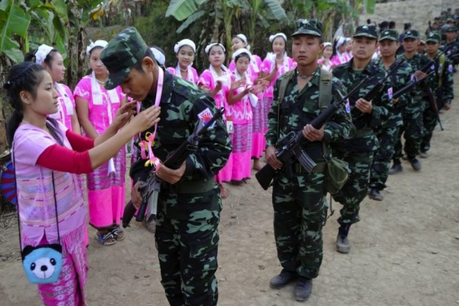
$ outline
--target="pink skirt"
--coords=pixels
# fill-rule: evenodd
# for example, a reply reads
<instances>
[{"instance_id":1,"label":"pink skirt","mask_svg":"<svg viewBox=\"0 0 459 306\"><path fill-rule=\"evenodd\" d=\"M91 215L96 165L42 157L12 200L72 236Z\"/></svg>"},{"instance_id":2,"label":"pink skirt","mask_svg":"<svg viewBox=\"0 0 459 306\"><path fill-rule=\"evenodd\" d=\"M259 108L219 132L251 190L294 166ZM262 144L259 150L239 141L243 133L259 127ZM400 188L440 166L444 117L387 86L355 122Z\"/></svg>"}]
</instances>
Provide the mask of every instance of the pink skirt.
<instances>
[{"instance_id":1,"label":"pink skirt","mask_svg":"<svg viewBox=\"0 0 459 306\"><path fill-rule=\"evenodd\" d=\"M263 100L264 107L263 126L263 132L266 132L268 129L269 120L268 117L270 111L271 111L273 99L272 97L264 97Z\"/></svg>"},{"instance_id":2,"label":"pink skirt","mask_svg":"<svg viewBox=\"0 0 459 306\"><path fill-rule=\"evenodd\" d=\"M123 214L125 203L125 183L120 186L114 185L106 189L100 190L88 190L89 224L97 229L111 227L117 225L119 225Z\"/></svg>"},{"instance_id":3,"label":"pink skirt","mask_svg":"<svg viewBox=\"0 0 459 306\"><path fill-rule=\"evenodd\" d=\"M233 163L231 179L233 181L241 181L244 179L250 179L251 175L251 171L252 137L252 122L243 124L234 123L234 132L231 136L233 146L232 157L232 163Z\"/></svg>"},{"instance_id":4,"label":"pink skirt","mask_svg":"<svg viewBox=\"0 0 459 306\"><path fill-rule=\"evenodd\" d=\"M83 225L64 237L61 237L61 242L63 249L63 267L59 278L57 282L50 284L44 284L38 285L38 292L45 306L85 306L85 301L84 288L87 280L88 268L88 264L85 241L86 229L86 224Z\"/></svg>"},{"instance_id":5,"label":"pink skirt","mask_svg":"<svg viewBox=\"0 0 459 306\"><path fill-rule=\"evenodd\" d=\"M252 144L252 152L251 157L257 159L261 157L265 148L264 125L266 124L264 118L266 112L264 108L265 104L263 102L260 98L256 107L252 107L253 117L253 121Z\"/></svg>"}]
</instances>

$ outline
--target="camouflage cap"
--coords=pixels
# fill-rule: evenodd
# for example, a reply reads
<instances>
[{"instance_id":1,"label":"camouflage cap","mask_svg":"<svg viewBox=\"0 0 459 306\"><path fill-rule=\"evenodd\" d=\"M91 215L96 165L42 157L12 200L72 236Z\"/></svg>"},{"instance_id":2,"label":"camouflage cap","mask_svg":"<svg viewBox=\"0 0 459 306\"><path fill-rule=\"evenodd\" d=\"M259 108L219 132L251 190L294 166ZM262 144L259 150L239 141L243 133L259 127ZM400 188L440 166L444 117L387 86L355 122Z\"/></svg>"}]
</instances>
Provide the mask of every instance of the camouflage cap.
<instances>
[{"instance_id":1,"label":"camouflage cap","mask_svg":"<svg viewBox=\"0 0 459 306\"><path fill-rule=\"evenodd\" d=\"M404 38L403 38L404 40L410 38L415 39L419 39L420 35L419 37L419 32L416 30L408 30L403 33L404 34Z\"/></svg>"},{"instance_id":2,"label":"camouflage cap","mask_svg":"<svg viewBox=\"0 0 459 306\"><path fill-rule=\"evenodd\" d=\"M427 36L426 41L426 43L429 42L439 43L441 41L441 37L439 33L434 32L430 32Z\"/></svg>"},{"instance_id":3,"label":"camouflage cap","mask_svg":"<svg viewBox=\"0 0 459 306\"><path fill-rule=\"evenodd\" d=\"M109 71L109 75L104 87L109 90L116 87L122 83L135 65L144 58L148 47L138 32L135 27L129 27L116 35L107 45L102 52L100 58Z\"/></svg>"},{"instance_id":4,"label":"camouflage cap","mask_svg":"<svg viewBox=\"0 0 459 306\"><path fill-rule=\"evenodd\" d=\"M315 19L299 19L297 22L297 30L290 36L294 37L300 35L310 35L320 37L322 36L322 28L323 28L322 24L319 20Z\"/></svg>"},{"instance_id":5,"label":"camouflage cap","mask_svg":"<svg viewBox=\"0 0 459 306\"><path fill-rule=\"evenodd\" d=\"M381 32L380 36L379 41L388 40L397 41L399 36L397 31L393 29L389 29Z\"/></svg>"},{"instance_id":6,"label":"camouflage cap","mask_svg":"<svg viewBox=\"0 0 459 306\"><path fill-rule=\"evenodd\" d=\"M459 30L454 26L450 26L444 30L446 31L444 32L456 32Z\"/></svg>"},{"instance_id":7,"label":"camouflage cap","mask_svg":"<svg viewBox=\"0 0 459 306\"><path fill-rule=\"evenodd\" d=\"M361 37L365 37L372 38L377 40L378 38L378 36L376 28L374 25L363 25L357 27L354 35L353 36L354 38Z\"/></svg>"}]
</instances>

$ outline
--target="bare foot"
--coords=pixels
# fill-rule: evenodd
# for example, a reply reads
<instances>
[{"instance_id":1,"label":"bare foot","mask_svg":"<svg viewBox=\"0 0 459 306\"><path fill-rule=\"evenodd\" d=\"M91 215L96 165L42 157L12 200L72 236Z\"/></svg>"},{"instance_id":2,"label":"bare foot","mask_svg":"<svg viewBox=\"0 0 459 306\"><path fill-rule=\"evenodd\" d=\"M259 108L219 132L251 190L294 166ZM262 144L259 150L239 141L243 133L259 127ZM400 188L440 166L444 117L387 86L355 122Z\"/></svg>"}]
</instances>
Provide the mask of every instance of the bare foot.
<instances>
[{"instance_id":1,"label":"bare foot","mask_svg":"<svg viewBox=\"0 0 459 306\"><path fill-rule=\"evenodd\" d=\"M262 167L259 159L254 159L253 168L253 169L258 171L261 170Z\"/></svg>"},{"instance_id":2,"label":"bare foot","mask_svg":"<svg viewBox=\"0 0 459 306\"><path fill-rule=\"evenodd\" d=\"M228 196L227 190L223 187L223 185L218 186L220 187L220 191L222 199L226 199Z\"/></svg>"}]
</instances>

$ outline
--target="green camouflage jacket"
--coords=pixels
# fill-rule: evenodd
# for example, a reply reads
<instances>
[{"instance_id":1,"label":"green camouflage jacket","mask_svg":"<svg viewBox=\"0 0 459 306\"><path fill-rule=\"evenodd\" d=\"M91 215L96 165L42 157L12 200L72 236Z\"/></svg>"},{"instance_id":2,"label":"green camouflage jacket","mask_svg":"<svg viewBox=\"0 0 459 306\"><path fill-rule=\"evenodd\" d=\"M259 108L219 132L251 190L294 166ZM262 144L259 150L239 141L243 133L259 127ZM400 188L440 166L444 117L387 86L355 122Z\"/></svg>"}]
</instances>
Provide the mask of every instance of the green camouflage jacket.
<instances>
[{"instance_id":1,"label":"green camouflage jacket","mask_svg":"<svg viewBox=\"0 0 459 306\"><path fill-rule=\"evenodd\" d=\"M432 74L431 76L419 83L416 87L411 93L412 98L413 97L411 105L406 106L409 110L413 110L423 105L417 105L419 104L417 100L422 99L426 94L426 88L431 87L432 78ZM410 59L406 58L405 54L402 54L398 57L405 59L411 67L413 73L421 69L427 64L432 61L425 55L417 53Z\"/></svg>"},{"instance_id":2,"label":"green camouflage jacket","mask_svg":"<svg viewBox=\"0 0 459 306\"><path fill-rule=\"evenodd\" d=\"M276 145L277 141L292 131L300 131L321 113L318 100L319 94L320 72L320 68L318 68L315 75L305 86L300 93L298 90L296 70L289 72L278 79L275 84L273 104L268 116L269 123L266 135L267 147ZM353 129L349 114L347 113L344 106L336 112L329 122L326 123L324 129L324 141L327 143L339 142L350 137L352 133ZM279 114L279 104L278 97L280 84L283 78L288 77L290 74L291 78L286 89L284 98L280 105L280 117ZM332 83L332 88L333 100L340 99L337 90L341 91L343 95L347 93L341 83L338 79L333 78ZM309 147L320 147L319 151L321 152L322 142L316 142L312 143L308 142L304 148L307 152ZM315 156L314 152L308 152L311 157L315 160L320 160L322 156ZM277 134L278 124L280 124L279 135ZM280 122L277 121L279 116Z\"/></svg>"},{"instance_id":3,"label":"green camouflage jacket","mask_svg":"<svg viewBox=\"0 0 459 306\"><path fill-rule=\"evenodd\" d=\"M162 161L192 134L202 114L216 113L215 103L212 97L204 92L196 86L165 71L163 90L160 103L161 111L157 133L153 148L154 154ZM206 133L199 143L199 149L188 157L186 161L186 171L180 182L194 180L209 180L226 164L232 148L228 134L221 118L216 123L213 128ZM131 176L135 182L146 179L151 168L145 166L146 160L141 158L139 140L136 141L137 151L136 161L131 168ZM142 103L142 110L147 108L154 104L154 97L148 96ZM145 140L146 132L153 132L153 127L149 131L141 132L141 139Z\"/></svg>"},{"instance_id":4,"label":"green camouflage jacket","mask_svg":"<svg viewBox=\"0 0 459 306\"><path fill-rule=\"evenodd\" d=\"M411 77L412 71L410 66L406 61L398 67L397 71L392 74L387 80L387 93L386 97L391 101L391 95L409 83ZM409 103L411 98L409 92L399 97L398 103L393 105L391 113L389 119L383 124L383 128L395 127L403 125L402 111L405 106ZM389 70L385 66L381 58L374 60L374 64L387 73Z\"/></svg>"}]
</instances>

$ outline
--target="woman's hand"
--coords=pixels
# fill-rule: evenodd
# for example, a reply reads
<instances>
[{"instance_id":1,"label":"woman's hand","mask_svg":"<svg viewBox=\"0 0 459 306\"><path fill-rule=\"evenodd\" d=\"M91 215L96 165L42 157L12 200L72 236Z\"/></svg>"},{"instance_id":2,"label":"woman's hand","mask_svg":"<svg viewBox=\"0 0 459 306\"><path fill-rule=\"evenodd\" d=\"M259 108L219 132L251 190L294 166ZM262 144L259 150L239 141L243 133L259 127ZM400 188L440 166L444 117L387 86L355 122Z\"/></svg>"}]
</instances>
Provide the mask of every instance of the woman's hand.
<instances>
[{"instance_id":1,"label":"woman's hand","mask_svg":"<svg viewBox=\"0 0 459 306\"><path fill-rule=\"evenodd\" d=\"M119 108L113 121L113 125L117 130L123 127L130 119L136 106L136 101L131 101L133 102L128 102L123 105Z\"/></svg>"},{"instance_id":2,"label":"woman's hand","mask_svg":"<svg viewBox=\"0 0 459 306\"><path fill-rule=\"evenodd\" d=\"M128 128L133 130L135 135L136 134L142 132L148 129L154 125L159 122L160 109L161 108L154 105L144 110L135 116L130 122L127 126Z\"/></svg>"}]
</instances>

